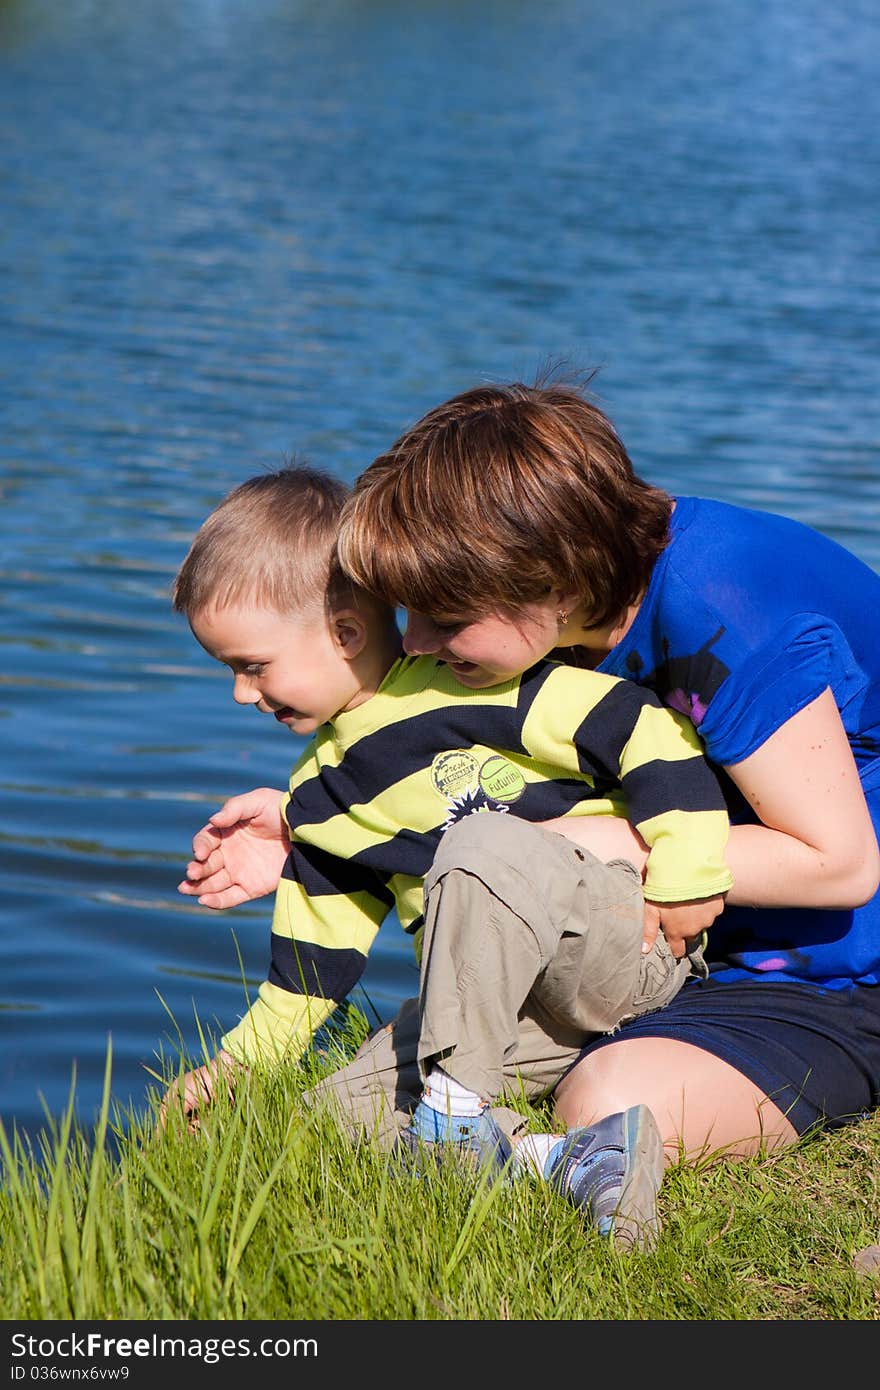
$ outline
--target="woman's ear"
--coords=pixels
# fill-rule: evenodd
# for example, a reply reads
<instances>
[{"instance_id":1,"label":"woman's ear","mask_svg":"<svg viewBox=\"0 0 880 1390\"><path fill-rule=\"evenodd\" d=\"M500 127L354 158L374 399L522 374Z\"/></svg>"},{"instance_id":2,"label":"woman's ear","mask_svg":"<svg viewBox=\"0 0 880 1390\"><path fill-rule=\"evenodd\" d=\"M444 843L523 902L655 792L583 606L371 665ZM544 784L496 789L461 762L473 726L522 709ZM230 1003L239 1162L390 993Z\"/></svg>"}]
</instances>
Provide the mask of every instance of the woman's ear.
<instances>
[{"instance_id":1,"label":"woman's ear","mask_svg":"<svg viewBox=\"0 0 880 1390\"><path fill-rule=\"evenodd\" d=\"M343 659L351 661L360 656L368 640L369 635L367 623L363 614L354 608L344 608L335 611L331 617L330 629L332 639Z\"/></svg>"},{"instance_id":2,"label":"woman's ear","mask_svg":"<svg viewBox=\"0 0 880 1390\"><path fill-rule=\"evenodd\" d=\"M583 601L583 596L577 591L573 590L553 589L551 593L551 605L560 611L570 614L576 610Z\"/></svg>"}]
</instances>

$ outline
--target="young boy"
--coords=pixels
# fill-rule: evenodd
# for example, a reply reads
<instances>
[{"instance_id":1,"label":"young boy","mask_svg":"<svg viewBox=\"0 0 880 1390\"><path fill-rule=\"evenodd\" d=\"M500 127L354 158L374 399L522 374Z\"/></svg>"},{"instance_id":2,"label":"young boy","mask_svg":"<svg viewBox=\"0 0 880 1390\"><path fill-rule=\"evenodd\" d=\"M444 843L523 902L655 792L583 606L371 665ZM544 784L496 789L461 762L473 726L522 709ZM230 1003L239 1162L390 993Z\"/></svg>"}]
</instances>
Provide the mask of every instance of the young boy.
<instances>
[{"instance_id":1,"label":"young boy","mask_svg":"<svg viewBox=\"0 0 880 1390\"><path fill-rule=\"evenodd\" d=\"M706 973L700 951L676 961L661 932L646 953L641 941L659 922L711 924L732 881L723 859L728 819L719 787L687 722L629 682L541 660L518 677L474 689L467 668L403 656L393 609L349 584L335 562L335 540L346 488L313 469L290 468L251 479L230 493L200 528L175 580L173 601L204 648L233 671L235 701L254 705L310 741L293 769L288 796L267 788L231 800L196 837L183 891L210 907L225 907L276 888L270 973L246 1016L223 1037L219 1056L185 1078L183 1107L193 1116L210 1097L219 1070L232 1081L238 1066L295 1059L359 979L380 924L394 907L420 955L420 993L340 1071L316 1089L311 1103L331 1100L354 1134L364 1127L387 1140L400 1134L406 1152L467 1152L497 1175L511 1159L510 1124L490 1105L509 1087L536 1098L550 1092L590 1034L613 1031L624 1018L665 1005L692 971ZM588 1129L547 1137L536 1166L598 1225L629 1243L652 1239L663 1148L650 1110L639 1105ZM648 846L644 891L638 870L625 860L605 864L539 822L585 814L628 815ZM518 614L510 627L526 641L531 625L566 623L557 595Z\"/></svg>"}]
</instances>

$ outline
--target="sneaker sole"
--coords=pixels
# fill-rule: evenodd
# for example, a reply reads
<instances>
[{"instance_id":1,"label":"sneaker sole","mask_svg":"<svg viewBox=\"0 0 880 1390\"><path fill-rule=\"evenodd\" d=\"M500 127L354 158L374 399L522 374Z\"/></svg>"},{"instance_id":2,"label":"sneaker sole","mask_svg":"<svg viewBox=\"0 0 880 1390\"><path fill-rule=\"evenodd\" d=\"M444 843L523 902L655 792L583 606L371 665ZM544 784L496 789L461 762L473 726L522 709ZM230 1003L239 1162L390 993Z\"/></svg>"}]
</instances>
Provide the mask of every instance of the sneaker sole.
<instances>
[{"instance_id":1,"label":"sneaker sole","mask_svg":"<svg viewBox=\"0 0 880 1390\"><path fill-rule=\"evenodd\" d=\"M664 1168L664 1153L662 1139L652 1111L646 1106L633 1107L626 1117L626 1148L628 1160L619 1202L614 1214L610 1234L616 1246L626 1250L636 1249L650 1251L656 1244L660 1231L660 1224L656 1208L656 1200Z\"/></svg>"}]
</instances>

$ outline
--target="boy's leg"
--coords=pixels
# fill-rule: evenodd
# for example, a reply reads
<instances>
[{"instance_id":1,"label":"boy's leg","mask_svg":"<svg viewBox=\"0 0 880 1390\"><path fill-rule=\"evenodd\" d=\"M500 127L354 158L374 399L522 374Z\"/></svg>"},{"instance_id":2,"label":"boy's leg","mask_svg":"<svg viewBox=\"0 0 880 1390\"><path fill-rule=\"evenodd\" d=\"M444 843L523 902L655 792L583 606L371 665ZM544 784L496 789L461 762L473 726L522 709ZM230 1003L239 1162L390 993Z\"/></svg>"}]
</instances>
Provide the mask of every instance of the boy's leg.
<instances>
[{"instance_id":1,"label":"boy's leg","mask_svg":"<svg viewBox=\"0 0 880 1390\"><path fill-rule=\"evenodd\" d=\"M577 929L564 939L545 977L546 1008L539 987L507 1030L516 1045L505 1050L499 1083L492 1082L492 1099L506 1089L535 1100L550 1092L562 1074L576 1061L585 1036L584 1020L569 997L572 982L580 982L589 1003L591 980L583 981L582 941L584 924L602 910L599 880L595 874L585 901L582 886L576 892ZM384 1147L391 1147L423 1091L418 1061L419 1029L418 999L403 1003L396 1019L371 1034L350 1062L303 1095L308 1106L330 1104L339 1123L353 1139L367 1135ZM490 839L499 870L490 879L496 892L502 892L503 867L511 862L523 867L522 853L540 856L550 849L561 848L563 857L554 867L554 873L564 875L573 864L580 878L586 861L560 837L520 821L512 823L500 815L478 818L498 823L489 837L482 829L461 839L481 853L486 839ZM668 969L654 954L641 958L638 995L654 1001L669 988ZM445 905L465 927L474 923L479 931L486 899L469 904L447 892ZM508 1137L523 1125L520 1115L496 1105L492 1116ZM539 959L528 955L518 993L530 983ZM623 894L631 894L635 871L624 867ZM484 894L487 887L471 875L464 885ZM471 950L466 939L461 947L472 961L483 942L478 940ZM616 874L611 883L611 900L619 896L621 886ZM486 916L502 916L505 905L500 901ZM504 947L505 960L510 962L513 934ZM514 900L518 884L508 885L507 898ZM450 831L449 847L454 851L457 833ZM488 1022L477 1001L480 1022ZM434 873L442 867L439 855Z\"/></svg>"},{"instance_id":2,"label":"boy's leg","mask_svg":"<svg viewBox=\"0 0 880 1390\"><path fill-rule=\"evenodd\" d=\"M494 1100L518 1059L522 1014L529 1013L547 1033L550 1065L557 1050L562 1049L559 1073L542 1077L548 1090L572 1061L566 1050L580 1048L590 1034L613 1031L627 1016L667 1003L692 969L690 962L676 963L663 938L648 956L642 954L644 914L640 875L624 860L607 865L563 837L507 814L475 814L446 832L425 883L425 916L420 985L421 1029L418 1058L423 1076L436 1061L455 1081L486 1100Z\"/></svg>"},{"instance_id":3,"label":"boy's leg","mask_svg":"<svg viewBox=\"0 0 880 1390\"><path fill-rule=\"evenodd\" d=\"M644 916L640 877L629 863L606 865L561 837L511 817L484 814L448 831L426 882L426 922L422 961L420 1069L427 1074L426 1095L415 1112L413 1129L423 1138L457 1138L456 1126L423 1119L434 1104L429 1088L450 1078L485 1102L495 1097L511 1074L548 1091L565 1071L590 1033L612 1031L624 1018L668 1002L691 970L690 962L676 963L663 938L648 956L642 955ZM644 1106L608 1117L590 1130L547 1137L539 1170L601 1229L622 1243L650 1244L656 1236L655 1198L662 1171L662 1147L658 1144L654 1118Z\"/></svg>"},{"instance_id":4,"label":"boy's leg","mask_svg":"<svg viewBox=\"0 0 880 1390\"><path fill-rule=\"evenodd\" d=\"M408 1123L411 1112L421 1093L422 1085L417 1062L419 1027L418 998L405 1000L393 1021L374 1031L359 1048L350 1062L323 1079L303 1095L302 1100L311 1109L326 1108L340 1127L355 1141L367 1137L384 1148L390 1148L396 1140L400 1129Z\"/></svg>"},{"instance_id":5,"label":"boy's leg","mask_svg":"<svg viewBox=\"0 0 880 1390\"><path fill-rule=\"evenodd\" d=\"M303 1094L302 1099L309 1110L326 1109L354 1143L366 1137L387 1151L393 1148L400 1132L406 1128L423 1088L418 1066L419 1017L418 998L405 1000L394 1020L376 1030L365 1040L349 1063L333 1072ZM523 1117L502 1105L492 1108L493 1119L508 1139L524 1127ZM536 1068L546 1072L545 1051L535 1026L536 1047L525 1049L529 1057L534 1050ZM576 1060L579 1051L573 1050L568 1065ZM554 1082L549 1081L542 1091L548 1091Z\"/></svg>"}]
</instances>

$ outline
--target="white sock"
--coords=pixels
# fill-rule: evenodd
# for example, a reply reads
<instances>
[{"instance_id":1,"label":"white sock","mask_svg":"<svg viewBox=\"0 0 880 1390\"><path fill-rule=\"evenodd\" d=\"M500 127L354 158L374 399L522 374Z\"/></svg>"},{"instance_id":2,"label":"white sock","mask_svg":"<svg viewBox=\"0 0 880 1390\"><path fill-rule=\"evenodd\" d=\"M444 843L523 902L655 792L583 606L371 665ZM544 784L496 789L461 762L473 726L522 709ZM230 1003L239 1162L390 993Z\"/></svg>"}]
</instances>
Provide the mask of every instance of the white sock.
<instances>
[{"instance_id":1,"label":"white sock","mask_svg":"<svg viewBox=\"0 0 880 1390\"><path fill-rule=\"evenodd\" d=\"M550 1153L563 1136L551 1134L528 1134L514 1146L514 1158L521 1166L534 1169L540 1177L544 1177L546 1164Z\"/></svg>"},{"instance_id":2,"label":"white sock","mask_svg":"<svg viewBox=\"0 0 880 1390\"><path fill-rule=\"evenodd\" d=\"M435 1066L429 1072L426 1078L422 1099L425 1104L439 1113L461 1116L478 1116L487 1104L474 1092L462 1086L440 1068Z\"/></svg>"}]
</instances>

